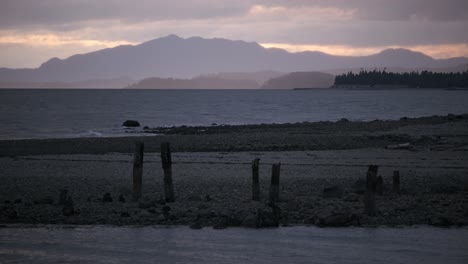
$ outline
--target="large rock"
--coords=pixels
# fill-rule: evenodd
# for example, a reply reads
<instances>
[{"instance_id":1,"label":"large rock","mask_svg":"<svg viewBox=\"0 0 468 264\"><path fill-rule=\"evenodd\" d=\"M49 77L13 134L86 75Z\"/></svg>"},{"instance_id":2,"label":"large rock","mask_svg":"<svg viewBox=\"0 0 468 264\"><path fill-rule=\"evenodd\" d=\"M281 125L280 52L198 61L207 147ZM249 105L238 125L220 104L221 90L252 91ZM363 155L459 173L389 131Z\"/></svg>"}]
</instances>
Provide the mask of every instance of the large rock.
<instances>
[{"instance_id":1,"label":"large rock","mask_svg":"<svg viewBox=\"0 0 468 264\"><path fill-rule=\"evenodd\" d=\"M323 190L323 198L341 198L343 195L343 189L341 186L336 185L328 187Z\"/></svg>"},{"instance_id":2,"label":"large rock","mask_svg":"<svg viewBox=\"0 0 468 264\"><path fill-rule=\"evenodd\" d=\"M122 125L122 126L129 127L140 127L140 125L138 121L134 120L126 120Z\"/></svg>"},{"instance_id":3,"label":"large rock","mask_svg":"<svg viewBox=\"0 0 468 264\"><path fill-rule=\"evenodd\" d=\"M334 212L330 210L323 210L316 214L316 224L321 227L345 227L353 225L357 225L360 223L359 222L356 216L352 214L343 212L344 213L338 212Z\"/></svg>"}]
</instances>

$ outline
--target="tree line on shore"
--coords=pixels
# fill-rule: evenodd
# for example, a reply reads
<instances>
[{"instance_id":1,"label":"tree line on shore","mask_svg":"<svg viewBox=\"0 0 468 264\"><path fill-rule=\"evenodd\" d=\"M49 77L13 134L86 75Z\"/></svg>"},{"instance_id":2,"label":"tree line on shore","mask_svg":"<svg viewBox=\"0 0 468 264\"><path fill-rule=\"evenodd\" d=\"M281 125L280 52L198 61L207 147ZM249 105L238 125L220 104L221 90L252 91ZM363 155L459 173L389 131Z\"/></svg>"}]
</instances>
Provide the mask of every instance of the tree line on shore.
<instances>
[{"instance_id":1,"label":"tree line on shore","mask_svg":"<svg viewBox=\"0 0 468 264\"><path fill-rule=\"evenodd\" d=\"M426 71L416 72L415 71L411 72L398 73L374 70L372 71L365 71L363 70L358 73L349 72L344 74L338 75L335 78L335 85L339 86L342 85L357 85L370 86L372 87L376 85L403 86L418 88L440 88L459 87L468 88L468 71L453 73L455 72L446 73Z\"/></svg>"}]
</instances>

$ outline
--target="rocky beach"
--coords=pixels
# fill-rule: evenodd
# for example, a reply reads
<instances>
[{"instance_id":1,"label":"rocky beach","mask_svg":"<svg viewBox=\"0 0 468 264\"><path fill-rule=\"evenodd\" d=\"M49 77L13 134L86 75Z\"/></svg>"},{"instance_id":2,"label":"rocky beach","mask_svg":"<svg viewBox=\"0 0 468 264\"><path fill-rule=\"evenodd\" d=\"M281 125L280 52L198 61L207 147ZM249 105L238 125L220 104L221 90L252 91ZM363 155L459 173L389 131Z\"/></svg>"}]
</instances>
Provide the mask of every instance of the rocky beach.
<instances>
[{"instance_id":1,"label":"rocky beach","mask_svg":"<svg viewBox=\"0 0 468 264\"><path fill-rule=\"evenodd\" d=\"M413 225L468 226L468 115L448 115L385 121L357 122L344 119L337 122L325 122L228 126L146 128L142 137L57 139L13 140L0 141L0 222L1 226L54 224L93 225L186 225L196 228L208 227L223 228L232 226L263 227L298 225L339 226L409 226ZM364 200L366 189L366 175L369 165L377 165L383 183L381 193L376 194L376 213L373 217L364 213ZM175 202L166 202L164 196L163 173L159 150L160 142L170 142L172 150L172 162ZM132 197L132 178L133 156L136 142L144 142L144 152L142 197L136 202ZM272 204L268 198L272 164L281 163L279 202ZM259 158L260 201L252 201L252 160ZM392 179L393 172L398 170L401 180L400 193L393 192Z\"/></svg>"}]
</instances>

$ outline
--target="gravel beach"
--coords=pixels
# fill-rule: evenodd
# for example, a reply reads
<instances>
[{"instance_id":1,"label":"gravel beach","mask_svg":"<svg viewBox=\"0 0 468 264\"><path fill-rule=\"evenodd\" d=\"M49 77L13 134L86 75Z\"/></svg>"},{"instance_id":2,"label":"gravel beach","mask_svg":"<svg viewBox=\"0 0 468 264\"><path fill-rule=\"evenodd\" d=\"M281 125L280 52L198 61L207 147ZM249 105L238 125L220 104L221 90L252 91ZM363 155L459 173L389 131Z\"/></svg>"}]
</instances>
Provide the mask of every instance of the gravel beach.
<instances>
[{"instance_id":1,"label":"gravel beach","mask_svg":"<svg viewBox=\"0 0 468 264\"><path fill-rule=\"evenodd\" d=\"M0 225L21 224L189 225L193 228L209 227L222 228L231 226L266 227L281 225L356 226L405 226L409 225L464 226L468 224L468 115L450 115L441 117L429 117L413 119L403 118L397 121L352 122L349 121L263 125L157 128L146 129L145 133L158 135L152 136L113 138L91 138L0 141ZM376 195L377 212L375 216L364 215L365 179L368 165L378 165L383 181L382 195ZM171 204L164 201L163 173L158 146L164 141L170 141L173 152L173 177L176 201ZM132 200L132 180L133 152L137 141L145 142L145 148L142 198L138 201ZM274 205L267 202L273 163L281 163L280 200ZM260 201L252 201L252 174L251 161L260 158ZM397 170L401 175L401 191L398 195L392 191L392 174Z\"/></svg>"}]
</instances>

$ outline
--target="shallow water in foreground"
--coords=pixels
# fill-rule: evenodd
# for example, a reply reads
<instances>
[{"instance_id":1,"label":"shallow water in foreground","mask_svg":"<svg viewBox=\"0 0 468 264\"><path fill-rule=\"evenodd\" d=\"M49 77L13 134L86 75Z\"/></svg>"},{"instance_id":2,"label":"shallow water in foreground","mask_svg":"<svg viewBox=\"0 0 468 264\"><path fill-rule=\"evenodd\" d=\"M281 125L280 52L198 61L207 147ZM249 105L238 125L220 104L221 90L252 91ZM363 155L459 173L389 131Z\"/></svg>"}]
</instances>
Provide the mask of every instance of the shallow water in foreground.
<instances>
[{"instance_id":1,"label":"shallow water in foreground","mask_svg":"<svg viewBox=\"0 0 468 264\"><path fill-rule=\"evenodd\" d=\"M450 229L423 227L399 228L335 228L295 227L259 230L236 228L217 230L207 228L200 230L192 230L186 227L145 227L139 228L111 227L45 228L0 228L0 263L364 263L468 263L468 228Z\"/></svg>"}]
</instances>

